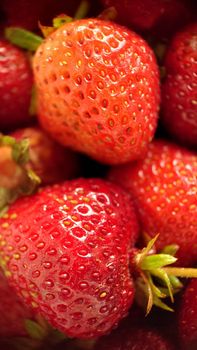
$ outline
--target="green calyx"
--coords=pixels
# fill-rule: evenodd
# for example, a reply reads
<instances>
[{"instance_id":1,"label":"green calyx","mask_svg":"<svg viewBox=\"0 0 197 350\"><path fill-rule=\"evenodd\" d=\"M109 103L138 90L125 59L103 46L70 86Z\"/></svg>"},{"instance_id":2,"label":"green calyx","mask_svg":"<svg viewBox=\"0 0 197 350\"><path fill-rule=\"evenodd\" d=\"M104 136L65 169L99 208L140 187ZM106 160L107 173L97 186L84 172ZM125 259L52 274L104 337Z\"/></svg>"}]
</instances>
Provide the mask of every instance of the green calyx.
<instances>
[{"instance_id":1,"label":"green calyx","mask_svg":"<svg viewBox=\"0 0 197 350\"><path fill-rule=\"evenodd\" d=\"M56 346L64 341L66 343L67 339L65 335L57 330L51 327L48 323L43 317L38 314L34 319L24 319L24 328L26 332L26 336L17 337L13 337L6 339L5 346L10 348L11 346L13 350L39 350L37 349L47 350L53 346Z\"/></svg>"},{"instance_id":2,"label":"green calyx","mask_svg":"<svg viewBox=\"0 0 197 350\"><path fill-rule=\"evenodd\" d=\"M33 52L37 50L37 49L41 44L43 40L43 38L27 30L17 27L9 27L5 29L5 36L8 41L17 46L23 49L25 49Z\"/></svg>"},{"instance_id":3,"label":"green calyx","mask_svg":"<svg viewBox=\"0 0 197 350\"><path fill-rule=\"evenodd\" d=\"M74 17L73 18L65 14L62 14L56 17L52 21L52 26L45 26L38 22L38 25L44 37L44 38L34 33L19 27L9 27L5 29L5 37L8 41L17 46L23 49L30 51L35 52L42 43L45 38L59 28L65 24L71 22L75 20L84 18L88 12L89 8L89 3L87 0L83 0L79 6Z\"/></svg>"},{"instance_id":4,"label":"green calyx","mask_svg":"<svg viewBox=\"0 0 197 350\"><path fill-rule=\"evenodd\" d=\"M30 169L26 166L29 160L29 141L26 139L19 141L12 137L8 136L0 135L0 216L2 216L6 211L9 204L15 201L18 197L32 194L37 188L41 181L39 177ZM4 174L4 167L8 167L10 169L9 172Z\"/></svg>"},{"instance_id":5,"label":"green calyx","mask_svg":"<svg viewBox=\"0 0 197 350\"><path fill-rule=\"evenodd\" d=\"M178 277L191 278L197 278L197 269L193 268L188 268L170 267L168 266L178 261L174 256L178 248L176 245L171 245L164 248L161 253L155 255L154 249L154 245L159 235L158 235L150 240L145 248L143 248L141 252L136 254L134 258L134 263L138 272L138 276L135 282L136 284L136 299L139 304L144 304L144 296L147 301L146 308L146 314L149 313L153 305L159 307L168 311L173 311L173 309L166 304L163 300L166 298L170 298L172 303L174 302L174 294L180 291L183 285L182 284ZM146 305L142 305L143 307Z\"/></svg>"}]
</instances>

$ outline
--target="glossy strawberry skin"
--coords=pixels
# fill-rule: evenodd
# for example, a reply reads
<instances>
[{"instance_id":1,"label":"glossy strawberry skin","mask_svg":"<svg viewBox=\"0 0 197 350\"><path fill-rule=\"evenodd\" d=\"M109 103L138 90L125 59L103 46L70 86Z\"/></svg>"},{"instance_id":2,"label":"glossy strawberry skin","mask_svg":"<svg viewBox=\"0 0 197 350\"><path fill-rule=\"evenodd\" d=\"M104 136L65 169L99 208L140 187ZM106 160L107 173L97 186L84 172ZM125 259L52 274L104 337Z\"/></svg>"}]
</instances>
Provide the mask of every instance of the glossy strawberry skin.
<instances>
[{"instance_id":1,"label":"glossy strawberry skin","mask_svg":"<svg viewBox=\"0 0 197 350\"><path fill-rule=\"evenodd\" d=\"M14 128L24 124L26 124L30 121L29 111L31 96L31 92L33 81L32 71L27 57L23 51L5 41L0 40L0 45L0 105L1 105L0 112L0 131L14 129Z\"/></svg>"},{"instance_id":2,"label":"glossy strawberry skin","mask_svg":"<svg viewBox=\"0 0 197 350\"><path fill-rule=\"evenodd\" d=\"M197 52L196 48L197 34L197 23L195 23L186 28L182 32L177 33L168 49L165 61L166 77L162 86L162 120L168 132L176 139L182 142L184 145L197 146L197 106L196 102L197 96L196 92L197 80Z\"/></svg>"},{"instance_id":3,"label":"glossy strawberry skin","mask_svg":"<svg viewBox=\"0 0 197 350\"><path fill-rule=\"evenodd\" d=\"M27 305L32 306L38 311L55 327L72 337L89 338L104 334L114 326L127 312L133 300L134 289L128 266L130 248L137 239L138 227L137 221L130 196L117 186L99 179L79 179L46 188L36 195L19 200L12 205L4 218L0 219L0 224L3 229L1 241L5 242L0 251L2 261L6 263L5 269L10 282L24 299Z\"/></svg>"},{"instance_id":4,"label":"glossy strawberry skin","mask_svg":"<svg viewBox=\"0 0 197 350\"><path fill-rule=\"evenodd\" d=\"M197 346L197 280L193 278L189 283L184 292L182 296L181 303L179 307L178 324L179 322L179 335L180 339L181 349L188 350L195 350Z\"/></svg>"},{"instance_id":5,"label":"glossy strawberry skin","mask_svg":"<svg viewBox=\"0 0 197 350\"><path fill-rule=\"evenodd\" d=\"M60 181L72 178L77 175L78 167L78 160L75 153L70 150L66 149L52 140L48 134L39 127L35 126L36 127L31 127L19 129L10 134L17 140L28 139L29 141L29 160L27 164L26 163L26 168L33 170L40 178L43 185L46 185L60 182Z\"/></svg>"},{"instance_id":6,"label":"glossy strawberry skin","mask_svg":"<svg viewBox=\"0 0 197 350\"><path fill-rule=\"evenodd\" d=\"M117 21L136 29L137 30L149 32L157 36L164 37L168 36L175 32L178 28L185 24L189 21L191 17L190 8L188 4L189 1L185 2L181 0L137 0L125 0L121 1L117 0L102 0L103 4L107 7L114 6L117 11Z\"/></svg>"},{"instance_id":7,"label":"glossy strawberry skin","mask_svg":"<svg viewBox=\"0 0 197 350\"><path fill-rule=\"evenodd\" d=\"M95 19L85 19L66 24L53 33L39 48L34 59L34 71L38 94L38 113L41 124L56 140L65 145L84 153L101 162L111 164L122 163L140 157L153 137L157 122L157 115L160 97L159 88L158 70L153 53L144 40L134 33L114 23Z\"/></svg>"},{"instance_id":8,"label":"glossy strawberry skin","mask_svg":"<svg viewBox=\"0 0 197 350\"><path fill-rule=\"evenodd\" d=\"M29 319L33 317L32 312L27 309L19 299L16 295L13 289L9 286L7 280L0 269L0 312L1 316L0 323L0 337L7 337L22 336L27 335L25 328L25 319Z\"/></svg>"},{"instance_id":9,"label":"glossy strawberry skin","mask_svg":"<svg viewBox=\"0 0 197 350\"><path fill-rule=\"evenodd\" d=\"M142 230L152 237L159 233L159 237L156 243L157 248L160 250L166 245L175 243L179 245L179 249L177 253L178 260L178 264L184 266L196 263L197 239L197 224L196 220L197 214L196 200L197 190L197 158L196 154L165 141L155 140L150 146L146 156L143 160L114 168L109 175L110 179L120 184L129 190L134 197L134 201L137 207Z\"/></svg>"}]
</instances>

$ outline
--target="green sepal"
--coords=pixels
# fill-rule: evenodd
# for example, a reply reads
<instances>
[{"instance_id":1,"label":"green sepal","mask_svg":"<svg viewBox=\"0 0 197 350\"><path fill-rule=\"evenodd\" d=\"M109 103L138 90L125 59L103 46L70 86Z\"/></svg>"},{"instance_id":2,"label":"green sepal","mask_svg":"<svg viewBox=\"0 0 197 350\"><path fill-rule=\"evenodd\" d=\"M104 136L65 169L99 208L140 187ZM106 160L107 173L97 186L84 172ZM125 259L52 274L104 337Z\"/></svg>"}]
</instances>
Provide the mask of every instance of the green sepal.
<instances>
[{"instance_id":1,"label":"green sepal","mask_svg":"<svg viewBox=\"0 0 197 350\"><path fill-rule=\"evenodd\" d=\"M46 328L41 325L35 321L34 321L30 319L27 319L23 322L25 322L25 328L27 332L27 333L30 337L31 338L37 340L42 340L46 337L47 333L47 332Z\"/></svg>"},{"instance_id":2,"label":"green sepal","mask_svg":"<svg viewBox=\"0 0 197 350\"><path fill-rule=\"evenodd\" d=\"M29 159L29 141L28 139L24 139L18 142L15 142L12 148L12 156L16 163L20 165L23 165L27 163Z\"/></svg>"},{"instance_id":3,"label":"green sepal","mask_svg":"<svg viewBox=\"0 0 197 350\"><path fill-rule=\"evenodd\" d=\"M74 16L75 21L76 20L83 19L87 14L89 10L90 6L90 5L89 1L86 0L82 0Z\"/></svg>"},{"instance_id":4,"label":"green sepal","mask_svg":"<svg viewBox=\"0 0 197 350\"><path fill-rule=\"evenodd\" d=\"M166 246L159 254L155 254L155 243L159 235L149 240L146 247L145 247L133 257L133 252L131 252L131 265L133 270L133 264L135 265L135 269L139 276L136 282L136 298L139 304L141 304L144 297L147 302L146 307L146 314L149 313L153 305L155 305L169 311L173 311L173 309L163 302L163 299L170 297L172 303L174 299L173 295L180 291L183 285L182 284L178 277L184 277L197 278L197 269L193 268L169 267L169 266L178 260L174 257L179 247L175 244ZM146 242L149 235L145 235Z\"/></svg>"},{"instance_id":5,"label":"green sepal","mask_svg":"<svg viewBox=\"0 0 197 350\"><path fill-rule=\"evenodd\" d=\"M13 202L19 197L26 195L29 195L35 192L35 191L40 184L41 180L36 174L33 170L29 169L26 166L29 160L29 140L25 139L18 141L13 137L5 135L0 134L0 148L5 146L11 149L11 159L8 159L8 161L11 161L17 165L20 170L20 175L16 174L16 181L13 185L8 188L1 184L0 191L0 216L4 215L9 205ZM15 174L12 175L14 178Z\"/></svg>"},{"instance_id":6,"label":"green sepal","mask_svg":"<svg viewBox=\"0 0 197 350\"><path fill-rule=\"evenodd\" d=\"M162 268L158 268L158 269L151 270L149 271L151 275L152 275L159 278L161 283L162 283L167 286L167 290L168 289L171 300L173 303L173 292L171 283L168 275Z\"/></svg>"},{"instance_id":7,"label":"green sepal","mask_svg":"<svg viewBox=\"0 0 197 350\"><path fill-rule=\"evenodd\" d=\"M9 27L5 29L5 36L8 41L17 46L23 49L24 49L35 52L39 46L40 46L43 41L43 38L27 30L17 27Z\"/></svg>"},{"instance_id":8,"label":"green sepal","mask_svg":"<svg viewBox=\"0 0 197 350\"><path fill-rule=\"evenodd\" d=\"M183 287L183 285L178 277L172 275L168 275L170 282L173 288L174 291L176 289L179 290Z\"/></svg>"},{"instance_id":9,"label":"green sepal","mask_svg":"<svg viewBox=\"0 0 197 350\"><path fill-rule=\"evenodd\" d=\"M56 17L53 19L53 28L57 29L64 25L64 24L69 23L73 21L73 18L69 16L65 15L61 15Z\"/></svg>"},{"instance_id":10,"label":"green sepal","mask_svg":"<svg viewBox=\"0 0 197 350\"><path fill-rule=\"evenodd\" d=\"M159 298L155 295L154 294L153 300L153 304L158 307L162 309L167 311L174 312L174 310L165 303Z\"/></svg>"},{"instance_id":11,"label":"green sepal","mask_svg":"<svg viewBox=\"0 0 197 350\"><path fill-rule=\"evenodd\" d=\"M177 259L172 256L168 254L154 254L145 257L140 264L140 267L144 270L148 270L157 269L162 267L173 263L176 262Z\"/></svg>"},{"instance_id":12,"label":"green sepal","mask_svg":"<svg viewBox=\"0 0 197 350\"><path fill-rule=\"evenodd\" d=\"M179 246L175 244L171 244L173 245L168 245L164 247L161 251L162 254L168 254L174 256L177 252L179 248Z\"/></svg>"},{"instance_id":13,"label":"green sepal","mask_svg":"<svg viewBox=\"0 0 197 350\"><path fill-rule=\"evenodd\" d=\"M41 180L39 176L37 176L35 172L33 170L29 169L28 169L26 173L26 181L23 182L20 188L20 190L21 194L26 195L30 195L35 192L35 191L40 184L41 184Z\"/></svg>"}]
</instances>

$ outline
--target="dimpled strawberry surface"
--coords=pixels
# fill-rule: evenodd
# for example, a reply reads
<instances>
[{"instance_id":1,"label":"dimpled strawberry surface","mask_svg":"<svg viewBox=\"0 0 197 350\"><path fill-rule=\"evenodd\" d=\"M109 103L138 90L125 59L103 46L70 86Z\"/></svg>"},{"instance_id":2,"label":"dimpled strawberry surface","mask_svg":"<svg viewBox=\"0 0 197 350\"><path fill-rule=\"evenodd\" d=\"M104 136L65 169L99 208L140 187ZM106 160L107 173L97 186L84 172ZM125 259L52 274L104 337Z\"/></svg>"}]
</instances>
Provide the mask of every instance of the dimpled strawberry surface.
<instances>
[{"instance_id":1,"label":"dimpled strawberry surface","mask_svg":"<svg viewBox=\"0 0 197 350\"><path fill-rule=\"evenodd\" d=\"M6 337L21 336L26 334L25 326L24 323L24 319L31 318L33 314L26 308L24 306L21 300L17 296L13 289L9 286L8 282L3 274L2 270L0 270L0 300L1 298L0 309L1 316L0 325L0 337Z\"/></svg>"},{"instance_id":2,"label":"dimpled strawberry surface","mask_svg":"<svg viewBox=\"0 0 197 350\"><path fill-rule=\"evenodd\" d=\"M39 193L33 196L18 200L3 217L0 221L3 232L1 243L5 241L4 248L0 252L2 260L5 264L4 269L9 277L10 282L25 300L26 304L44 314L50 323L71 336L88 338L100 335L111 329L127 312L133 300L134 288L128 267L129 261L129 251L136 241L138 232L138 224L130 197L117 186L98 179L79 179L44 189Z\"/></svg>"},{"instance_id":3,"label":"dimpled strawberry surface","mask_svg":"<svg viewBox=\"0 0 197 350\"><path fill-rule=\"evenodd\" d=\"M179 258L178 262L182 265L194 265L197 260L197 224L196 220L197 216L197 209L196 205L197 197L197 154L177 146L174 144L161 140L155 140L149 147L149 149L144 159L137 162L115 167L109 174L109 178L127 188L132 195L139 214L142 230L152 237L159 233L159 237L156 243L159 250L170 244L177 244L179 247L177 254Z\"/></svg>"},{"instance_id":4,"label":"dimpled strawberry surface","mask_svg":"<svg viewBox=\"0 0 197 350\"><path fill-rule=\"evenodd\" d=\"M47 38L39 48L34 58L34 71L36 84L38 91L38 116L43 127L59 142L74 149L82 152L103 163L114 164L121 163L137 158L143 154L153 137L157 122L160 97L158 71L153 52L144 40L135 33L113 23L96 19L86 19L64 25Z\"/></svg>"},{"instance_id":5,"label":"dimpled strawberry surface","mask_svg":"<svg viewBox=\"0 0 197 350\"><path fill-rule=\"evenodd\" d=\"M196 108L197 104L196 35L196 0L75 0L71 1L61 0L0 0L0 350L197 350L197 311L196 307L197 247L197 157Z\"/></svg>"}]
</instances>

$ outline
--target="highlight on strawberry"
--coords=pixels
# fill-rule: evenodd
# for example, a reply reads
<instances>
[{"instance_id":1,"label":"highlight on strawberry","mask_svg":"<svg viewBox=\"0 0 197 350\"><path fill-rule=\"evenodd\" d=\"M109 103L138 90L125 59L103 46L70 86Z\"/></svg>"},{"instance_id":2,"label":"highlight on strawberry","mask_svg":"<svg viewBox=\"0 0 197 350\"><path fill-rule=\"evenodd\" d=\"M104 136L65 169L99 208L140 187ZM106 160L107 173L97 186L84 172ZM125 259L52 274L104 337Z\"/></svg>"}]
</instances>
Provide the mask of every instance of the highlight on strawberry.
<instances>
[{"instance_id":1,"label":"highlight on strawberry","mask_svg":"<svg viewBox=\"0 0 197 350\"><path fill-rule=\"evenodd\" d=\"M88 339L100 336L111 330L127 313L133 302L135 293L137 300L140 293L140 304L147 304L147 314L151 309L153 304L170 311L169 307L162 299L169 296L173 302L173 295L183 286L177 277L197 277L197 269L187 268L167 267L178 259L168 252L173 251L172 246L157 255L152 252L157 236L148 243L147 247L139 251L134 247L139 234L138 223L133 204L132 198L123 189L112 183L99 179L77 179L46 187L34 195L19 199L12 204L0 220L0 224L2 228L0 257L1 265L10 283L28 306L38 312L54 327L71 337Z\"/></svg>"},{"instance_id":2,"label":"highlight on strawberry","mask_svg":"<svg viewBox=\"0 0 197 350\"><path fill-rule=\"evenodd\" d=\"M197 83L196 66L196 7L195 0L135 0L119 2L115 0L76 0L71 2L50 0L18 1L2 0L0 7L0 226L0 348L8 350L175 350L194 350L197 346L196 280L197 274L197 174L195 88Z\"/></svg>"}]
</instances>

